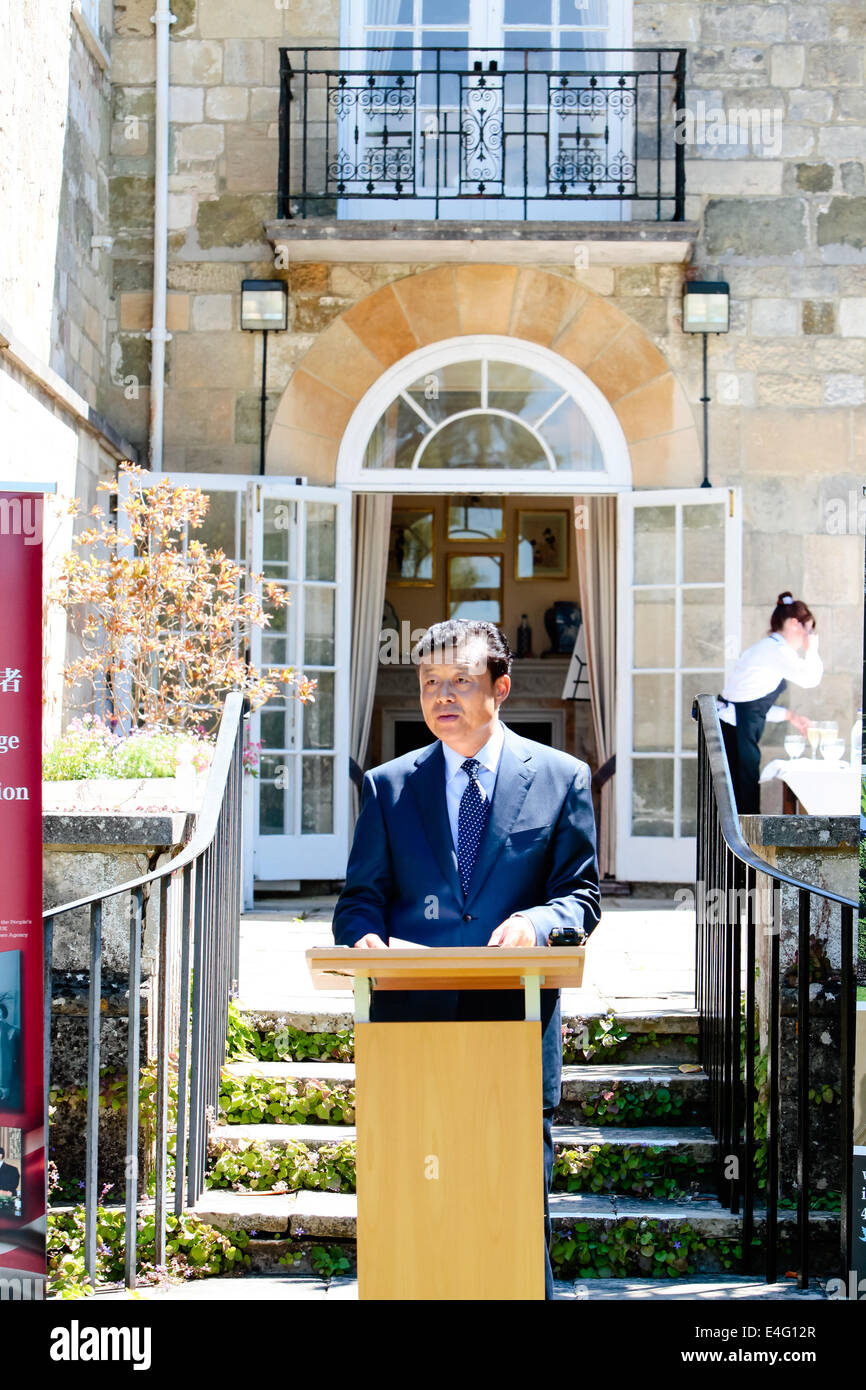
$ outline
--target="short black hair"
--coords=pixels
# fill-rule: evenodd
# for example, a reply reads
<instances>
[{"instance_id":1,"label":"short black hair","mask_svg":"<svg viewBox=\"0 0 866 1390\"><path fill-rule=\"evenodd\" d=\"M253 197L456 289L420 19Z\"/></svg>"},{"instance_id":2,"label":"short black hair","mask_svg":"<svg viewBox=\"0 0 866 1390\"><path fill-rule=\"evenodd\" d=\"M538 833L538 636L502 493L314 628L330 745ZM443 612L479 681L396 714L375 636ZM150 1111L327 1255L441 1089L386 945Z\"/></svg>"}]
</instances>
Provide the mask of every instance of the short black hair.
<instances>
[{"instance_id":1,"label":"short black hair","mask_svg":"<svg viewBox=\"0 0 866 1390\"><path fill-rule=\"evenodd\" d=\"M4 1002L0 1001L0 1012L2 1012L2 1018L7 1020L8 1016L8 1008Z\"/></svg>"},{"instance_id":2,"label":"short black hair","mask_svg":"<svg viewBox=\"0 0 866 1390\"><path fill-rule=\"evenodd\" d=\"M510 674L513 656L505 636L494 623L484 620L450 618L431 625L416 645L412 655L416 664L430 657L434 651L444 648L454 651L473 639L480 638L486 642L487 652L487 669L493 683L502 675Z\"/></svg>"}]
</instances>

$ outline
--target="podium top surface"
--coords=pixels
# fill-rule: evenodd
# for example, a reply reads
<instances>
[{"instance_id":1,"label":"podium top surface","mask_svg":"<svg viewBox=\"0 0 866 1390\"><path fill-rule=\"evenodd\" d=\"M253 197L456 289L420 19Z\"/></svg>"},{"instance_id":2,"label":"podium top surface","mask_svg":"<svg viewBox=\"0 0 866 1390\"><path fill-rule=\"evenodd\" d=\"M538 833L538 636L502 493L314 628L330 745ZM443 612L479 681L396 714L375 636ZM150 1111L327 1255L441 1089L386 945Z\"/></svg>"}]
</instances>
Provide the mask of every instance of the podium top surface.
<instances>
[{"instance_id":1,"label":"podium top surface","mask_svg":"<svg viewBox=\"0 0 866 1390\"><path fill-rule=\"evenodd\" d=\"M437 989L524 989L524 978L538 978L543 989L579 988L582 983L586 947L478 947L358 948L333 946L309 948L305 954L315 988L332 992L353 991L355 976L370 978L377 989L426 990Z\"/></svg>"}]
</instances>

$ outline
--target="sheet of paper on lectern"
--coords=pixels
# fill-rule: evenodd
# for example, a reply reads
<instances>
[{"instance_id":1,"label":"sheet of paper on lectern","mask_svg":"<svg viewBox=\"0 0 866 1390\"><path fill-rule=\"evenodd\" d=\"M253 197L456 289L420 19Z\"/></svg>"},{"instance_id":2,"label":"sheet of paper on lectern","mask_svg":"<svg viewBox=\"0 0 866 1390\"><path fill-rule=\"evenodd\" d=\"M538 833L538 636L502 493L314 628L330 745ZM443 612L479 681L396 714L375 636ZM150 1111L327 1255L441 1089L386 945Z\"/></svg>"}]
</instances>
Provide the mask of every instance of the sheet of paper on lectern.
<instances>
[{"instance_id":1,"label":"sheet of paper on lectern","mask_svg":"<svg viewBox=\"0 0 866 1390\"><path fill-rule=\"evenodd\" d=\"M421 948L430 949L422 943L409 941L390 936L388 942L389 948L406 949Z\"/></svg>"}]
</instances>

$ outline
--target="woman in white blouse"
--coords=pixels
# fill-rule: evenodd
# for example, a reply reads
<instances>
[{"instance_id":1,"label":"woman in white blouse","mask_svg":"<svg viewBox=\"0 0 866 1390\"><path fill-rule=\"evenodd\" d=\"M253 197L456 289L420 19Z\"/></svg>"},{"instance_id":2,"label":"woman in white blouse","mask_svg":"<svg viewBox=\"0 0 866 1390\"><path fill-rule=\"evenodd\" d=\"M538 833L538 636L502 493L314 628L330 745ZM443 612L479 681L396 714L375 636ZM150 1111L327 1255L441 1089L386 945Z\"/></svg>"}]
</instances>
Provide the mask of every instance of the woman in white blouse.
<instances>
[{"instance_id":1,"label":"woman in white blouse","mask_svg":"<svg viewBox=\"0 0 866 1390\"><path fill-rule=\"evenodd\" d=\"M787 592L781 593L772 615L769 632L741 654L717 701L738 814L759 814L760 739L767 718L772 722L789 720L799 732L805 732L810 723L808 719L774 703L775 698L785 689L788 680L805 688L817 687L823 675L823 663L819 654L814 618L807 606Z\"/></svg>"}]
</instances>

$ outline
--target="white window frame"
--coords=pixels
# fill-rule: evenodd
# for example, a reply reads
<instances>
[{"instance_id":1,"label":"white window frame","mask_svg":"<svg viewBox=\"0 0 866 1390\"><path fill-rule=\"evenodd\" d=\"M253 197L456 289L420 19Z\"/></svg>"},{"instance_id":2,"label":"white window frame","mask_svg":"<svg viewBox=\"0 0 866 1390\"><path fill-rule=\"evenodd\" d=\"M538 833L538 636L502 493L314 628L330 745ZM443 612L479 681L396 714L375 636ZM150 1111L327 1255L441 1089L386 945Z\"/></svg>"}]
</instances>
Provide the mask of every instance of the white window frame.
<instances>
[{"instance_id":1,"label":"white window frame","mask_svg":"<svg viewBox=\"0 0 866 1390\"><path fill-rule=\"evenodd\" d=\"M552 494L590 493L607 494L632 490L631 462L627 442L616 414L599 388L582 372L552 350L530 342L501 335L466 335L434 343L407 355L383 373L358 404L343 435L337 459L336 484L366 491L444 493L457 491ZM604 465L600 470L552 469L548 472L531 469L434 469L414 468L364 469L363 464L366 449L377 422L396 396L421 376L463 361L477 360L488 357L541 372L570 395L589 420L601 449Z\"/></svg>"},{"instance_id":2,"label":"white window frame","mask_svg":"<svg viewBox=\"0 0 866 1390\"><path fill-rule=\"evenodd\" d=\"M674 587L675 654L680 652L682 625L682 589L717 587L724 592L724 650L719 653L718 669L724 668L724 678L707 673L714 694L728 678L739 655L742 605L742 489L730 486L639 490L618 499L617 549L616 774L616 875L618 879L651 882L685 883L694 880L697 836L637 836L632 834L633 725L634 583L634 512L642 506L678 506L676 570L674 580L656 587ZM682 582L681 506L722 505L726 508L723 580ZM697 751L681 749L682 711L680 681L674 680L674 746L669 755L675 766L680 760L697 759ZM679 777L674 777L674 824L678 824L681 811ZM673 666L675 672L699 671L701 667Z\"/></svg>"}]
</instances>

